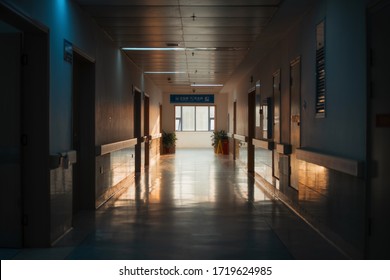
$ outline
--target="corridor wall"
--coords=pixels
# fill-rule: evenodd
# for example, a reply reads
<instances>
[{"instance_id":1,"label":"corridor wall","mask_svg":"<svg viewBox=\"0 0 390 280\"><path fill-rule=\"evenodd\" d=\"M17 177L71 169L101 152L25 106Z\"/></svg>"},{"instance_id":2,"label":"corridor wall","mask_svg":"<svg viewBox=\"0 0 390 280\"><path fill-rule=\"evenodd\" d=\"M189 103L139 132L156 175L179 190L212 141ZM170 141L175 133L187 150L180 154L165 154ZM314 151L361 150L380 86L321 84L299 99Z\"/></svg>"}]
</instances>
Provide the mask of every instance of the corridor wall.
<instances>
[{"instance_id":1,"label":"corridor wall","mask_svg":"<svg viewBox=\"0 0 390 280\"><path fill-rule=\"evenodd\" d=\"M94 105L94 122L88 125L95 127L94 143L95 147L130 139L134 137L133 115L133 86L146 91L150 97L150 126L153 133L159 131L159 104L161 104L161 92L127 57L83 10L72 1L60 0L38 0L34 1L10 0L3 2L8 6L39 24L48 28L49 32L50 73L49 122L50 131L49 148L51 155L67 154L73 150L73 111L72 64L64 59L64 39L73 45L73 49L95 64L95 94L90 100ZM51 169L50 174L50 192L44 197L36 198L50 204L50 230L50 238L48 244L58 239L72 227L73 215L72 211L73 191L73 166L68 164ZM118 156L108 154L103 156L98 155L92 168L95 172L93 180L95 184L94 199L98 206L110 197L112 190L118 182L107 175L115 176L115 168L112 160ZM134 176L134 171L130 162L124 163L128 171L122 181ZM132 158L131 148L124 158ZM46 158L50 155L41 155Z\"/></svg>"},{"instance_id":2,"label":"corridor wall","mask_svg":"<svg viewBox=\"0 0 390 280\"><path fill-rule=\"evenodd\" d=\"M302 15L286 26L286 32L276 40L274 45L266 50L258 49L259 63L229 92L229 115L233 115L233 102L237 101L237 134L248 135L248 90L260 81L260 99L273 98L273 74L280 69L281 83L281 143L287 147L291 144L290 124L291 120L290 109L290 63L299 56L301 63L301 97L300 134L301 140L300 149L312 152L320 157L331 156L338 160L350 160L357 164L366 160L366 96L367 82L365 13L367 8L367 0L353 1L353 5L348 1L325 0L312 3ZM265 187L299 212L350 256L357 258L363 257L365 242L365 182L361 174L350 175L324 164L311 162L306 160L299 160L299 186L297 190L290 187L289 182L273 176L275 164L289 172L290 157L288 153L280 157L280 162L271 163L276 160L272 155L277 153L275 144L275 150L268 151L262 148L256 148L255 157L257 176ZM326 117L317 117L315 112L316 98L316 25L325 20L326 84ZM281 28L271 23L267 34L272 34L272 28ZM264 140L261 134L255 136L260 140Z\"/></svg>"}]
</instances>

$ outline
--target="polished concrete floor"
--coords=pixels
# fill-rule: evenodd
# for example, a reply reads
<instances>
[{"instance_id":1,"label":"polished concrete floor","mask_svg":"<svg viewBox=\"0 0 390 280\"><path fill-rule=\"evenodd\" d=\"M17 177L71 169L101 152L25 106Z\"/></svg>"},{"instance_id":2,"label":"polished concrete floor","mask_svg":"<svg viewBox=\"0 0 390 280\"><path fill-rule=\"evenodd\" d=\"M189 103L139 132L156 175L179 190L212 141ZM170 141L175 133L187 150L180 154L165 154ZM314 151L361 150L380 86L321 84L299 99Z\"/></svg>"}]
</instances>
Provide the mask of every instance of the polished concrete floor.
<instances>
[{"instance_id":1,"label":"polished concrete floor","mask_svg":"<svg viewBox=\"0 0 390 280\"><path fill-rule=\"evenodd\" d=\"M161 156L160 161L143 176L136 178L136 183L118 199L110 202L95 212L80 213L74 223L74 229L52 248L42 249L0 249L0 259L173 259L290 259L344 259L343 255L279 201L273 200L257 186L241 167L227 156L215 155L211 149L200 149L196 150L177 150L176 155Z\"/></svg>"}]
</instances>

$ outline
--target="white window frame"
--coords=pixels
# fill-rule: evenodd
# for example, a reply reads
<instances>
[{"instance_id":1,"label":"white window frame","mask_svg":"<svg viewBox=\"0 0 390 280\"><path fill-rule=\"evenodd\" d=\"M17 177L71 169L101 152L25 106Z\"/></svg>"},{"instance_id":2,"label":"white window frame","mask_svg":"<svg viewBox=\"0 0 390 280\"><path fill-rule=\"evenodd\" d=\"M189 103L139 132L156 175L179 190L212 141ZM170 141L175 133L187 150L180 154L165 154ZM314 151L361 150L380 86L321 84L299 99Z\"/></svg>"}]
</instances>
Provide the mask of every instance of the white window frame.
<instances>
[{"instance_id":1,"label":"white window frame","mask_svg":"<svg viewBox=\"0 0 390 280\"><path fill-rule=\"evenodd\" d=\"M176 105L175 108L175 131L178 132L205 132L214 131L215 129L216 105ZM197 128L196 117L197 107L207 107L208 109L208 130L198 130ZM194 130L183 130L183 107L193 107L194 109L194 120L195 124L194 126ZM211 108L213 107L214 109L214 117L210 117ZM180 108L180 115L181 116L177 117L176 112L177 108ZM212 122L214 123L214 127L212 129Z\"/></svg>"}]
</instances>

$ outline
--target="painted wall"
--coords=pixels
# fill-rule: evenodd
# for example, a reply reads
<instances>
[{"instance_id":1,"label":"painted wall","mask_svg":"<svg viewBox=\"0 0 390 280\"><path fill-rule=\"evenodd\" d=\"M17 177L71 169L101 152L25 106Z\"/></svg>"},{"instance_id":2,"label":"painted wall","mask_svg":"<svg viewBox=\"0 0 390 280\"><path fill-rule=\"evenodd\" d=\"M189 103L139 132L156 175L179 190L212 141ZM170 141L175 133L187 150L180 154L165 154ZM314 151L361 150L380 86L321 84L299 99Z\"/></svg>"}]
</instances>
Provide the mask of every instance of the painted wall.
<instances>
[{"instance_id":1,"label":"painted wall","mask_svg":"<svg viewBox=\"0 0 390 280\"><path fill-rule=\"evenodd\" d=\"M50 153L55 154L72 150L72 65L63 59L63 49L64 39L69 41L86 55L95 60L95 90L95 124L90 125L96 125L95 144L100 145L133 138L133 102L132 89L133 85L142 90L146 90L150 97L150 122L151 132L159 130L159 105L161 101L161 91L149 80L144 78L142 73L110 40L84 11L71 0L37 0L33 1L19 0L5 1L22 13L43 25L49 29L50 45ZM65 212L59 213L55 205L70 204L72 194L71 179L69 170L61 170L51 171L51 197L57 189L67 189L66 193L61 197L56 196L56 204L51 208L51 219L56 221L52 228L52 241L66 231L69 226L72 213L67 207ZM99 188L99 194L109 193L114 183L106 185L98 175L96 184ZM112 167L111 160L102 163L102 165ZM66 183L56 179L64 176L67 178ZM106 170L110 175L114 170ZM98 159L100 162L105 159Z\"/></svg>"},{"instance_id":2,"label":"painted wall","mask_svg":"<svg viewBox=\"0 0 390 280\"><path fill-rule=\"evenodd\" d=\"M50 29L50 64L51 72L50 97L51 117L50 150L54 153L71 149L71 96L72 90L71 77L72 69L71 65L63 60L63 39L67 40L92 58L96 59L96 123L97 127L96 138L96 145L122 140L133 136L132 119L132 84L143 90L146 90L151 97L151 103L161 102L161 92L151 81L142 77L142 73L110 40L100 29L92 19L79 7L70 0L39 0L35 1L13 0L9 2L22 12L46 26ZM154 127L157 120L157 113L152 112L150 120Z\"/></svg>"},{"instance_id":3,"label":"painted wall","mask_svg":"<svg viewBox=\"0 0 390 280\"><path fill-rule=\"evenodd\" d=\"M323 153L362 161L366 160L366 91L367 87L366 76L366 31L365 24L366 0L351 1L323 0L308 8L303 18L289 28L277 43L264 54L256 66L229 92L228 105L231 122L233 119L233 102L237 101L237 134L248 135L247 113L247 101L248 91L258 79L261 84L260 90L262 98L273 96L273 73L280 68L281 74L281 120L282 142L288 144L290 131L290 62L300 55L301 59L301 147ZM334 240L355 257L361 258L364 250L365 202L364 198L365 186L364 179L351 176L318 166L316 170L325 170L321 175L325 174L327 181L319 180L319 175L312 172L307 162L301 162L300 173L300 184L298 192L289 187L280 189L280 193L292 204L296 205L315 221L329 229L324 231L333 237L337 236ZM315 118L315 84L316 25L325 18L326 23L326 118ZM261 153L256 151L256 170L263 170L260 175L273 186L273 191L279 192L277 182L268 175L272 173L271 157L261 164ZM252 74L254 83L249 82ZM234 131L231 125L230 132Z\"/></svg>"},{"instance_id":4,"label":"painted wall","mask_svg":"<svg viewBox=\"0 0 390 280\"><path fill-rule=\"evenodd\" d=\"M301 55L302 69L302 102L306 104L306 109L302 110L301 120L302 138L302 146L308 148L330 154L361 160L365 160L365 122L366 110L365 106L366 92L366 58L365 35L365 15L366 1L360 0L351 4L347 1L328 0L320 2L308 11L304 18L288 30L285 35L264 57L258 64L229 94L229 103L237 100L237 134L247 135L247 92L254 84L249 82L252 74L254 82L260 80L262 97L272 96L272 75L276 70L281 69L282 119L282 130L288 130L289 116L289 66L291 61ZM315 118L315 32L316 24L326 18L327 94L326 118ZM233 110L230 103L229 112L232 116ZM288 143L289 139L285 137L282 142Z\"/></svg>"},{"instance_id":5,"label":"painted wall","mask_svg":"<svg viewBox=\"0 0 390 280\"><path fill-rule=\"evenodd\" d=\"M178 148L208 148L212 149L212 144L211 140L212 132L176 132L177 139L176 146Z\"/></svg>"}]
</instances>

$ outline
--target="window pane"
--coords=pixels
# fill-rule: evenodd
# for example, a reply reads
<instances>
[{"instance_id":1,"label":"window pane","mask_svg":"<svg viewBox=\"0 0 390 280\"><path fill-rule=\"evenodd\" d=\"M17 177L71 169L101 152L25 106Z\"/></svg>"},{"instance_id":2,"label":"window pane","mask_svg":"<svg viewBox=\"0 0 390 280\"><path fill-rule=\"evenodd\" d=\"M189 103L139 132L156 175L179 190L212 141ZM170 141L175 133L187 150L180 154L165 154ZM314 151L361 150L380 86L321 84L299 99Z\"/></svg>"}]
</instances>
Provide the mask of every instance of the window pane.
<instances>
[{"instance_id":1,"label":"window pane","mask_svg":"<svg viewBox=\"0 0 390 280\"><path fill-rule=\"evenodd\" d=\"M215 107L214 106L210 106L210 118L215 118Z\"/></svg>"},{"instance_id":2,"label":"window pane","mask_svg":"<svg viewBox=\"0 0 390 280\"><path fill-rule=\"evenodd\" d=\"M175 116L176 118L180 118L181 116L181 106L176 106L175 109Z\"/></svg>"},{"instance_id":3,"label":"window pane","mask_svg":"<svg viewBox=\"0 0 390 280\"><path fill-rule=\"evenodd\" d=\"M195 129L195 107L191 106L183 106L182 111L183 116L182 117L182 126L183 124L182 130L185 131L194 131Z\"/></svg>"},{"instance_id":4,"label":"window pane","mask_svg":"<svg viewBox=\"0 0 390 280\"><path fill-rule=\"evenodd\" d=\"M181 125L181 119L176 119L175 130L177 131L181 131L182 130Z\"/></svg>"},{"instance_id":5,"label":"window pane","mask_svg":"<svg viewBox=\"0 0 390 280\"><path fill-rule=\"evenodd\" d=\"M214 131L215 127L215 123L214 119L210 119L210 130L213 131Z\"/></svg>"},{"instance_id":6,"label":"window pane","mask_svg":"<svg viewBox=\"0 0 390 280\"><path fill-rule=\"evenodd\" d=\"M196 108L196 130L199 131L208 131L209 129L209 123L208 110L208 106L199 106L197 107Z\"/></svg>"}]
</instances>

